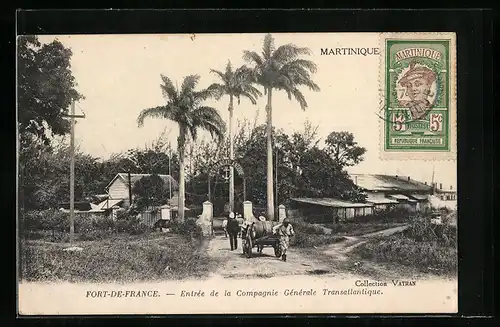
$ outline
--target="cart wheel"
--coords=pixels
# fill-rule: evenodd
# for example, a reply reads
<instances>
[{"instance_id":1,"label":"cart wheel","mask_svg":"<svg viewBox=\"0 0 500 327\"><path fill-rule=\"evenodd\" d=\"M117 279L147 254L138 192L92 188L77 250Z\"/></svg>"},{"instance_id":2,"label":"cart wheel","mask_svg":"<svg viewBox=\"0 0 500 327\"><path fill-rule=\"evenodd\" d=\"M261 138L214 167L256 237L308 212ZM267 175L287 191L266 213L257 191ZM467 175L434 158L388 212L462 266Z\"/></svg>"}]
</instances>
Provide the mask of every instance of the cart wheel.
<instances>
[{"instance_id":1,"label":"cart wheel","mask_svg":"<svg viewBox=\"0 0 500 327\"><path fill-rule=\"evenodd\" d=\"M253 249L252 239L249 237L247 237L247 243L246 241L247 247L247 253L246 251L247 258L251 258L252 256L252 247Z\"/></svg>"},{"instance_id":2,"label":"cart wheel","mask_svg":"<svg viewBox=\"0 0 500 327\"><path fill-rule=\"evenodd\" d=\"M280 245L276 245L275 247L274 245L274 250L275 256L279 258L279 256L280 258L282 254L281 247Z\"/></svg>"}]
</instances>

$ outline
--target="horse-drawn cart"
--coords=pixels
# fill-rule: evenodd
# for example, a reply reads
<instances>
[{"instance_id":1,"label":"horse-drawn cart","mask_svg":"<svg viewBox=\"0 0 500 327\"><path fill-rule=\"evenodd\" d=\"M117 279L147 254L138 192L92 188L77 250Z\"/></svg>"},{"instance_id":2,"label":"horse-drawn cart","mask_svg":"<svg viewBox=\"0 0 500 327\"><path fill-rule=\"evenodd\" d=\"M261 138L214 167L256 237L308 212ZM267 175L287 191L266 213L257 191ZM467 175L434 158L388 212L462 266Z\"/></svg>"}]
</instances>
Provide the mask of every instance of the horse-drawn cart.
<instances>
[{"instance_id":1,"label":"horse-drawn cart","mask_svg":"<svg viewBox=\"0 0 500 327\"><path fill-rule=\"evenodd\" d=\"M247 227L242 236L242 243L243 254L250 258L252 257L253 248L256 247L258 253L262 253L263 247L273 247L275 256L277 257L281 257L282 251L280 245L279 236L272 234L272 228L276 223L267 221L263 222L258 221L253 223Z\"/></svg>"}]
</instances>

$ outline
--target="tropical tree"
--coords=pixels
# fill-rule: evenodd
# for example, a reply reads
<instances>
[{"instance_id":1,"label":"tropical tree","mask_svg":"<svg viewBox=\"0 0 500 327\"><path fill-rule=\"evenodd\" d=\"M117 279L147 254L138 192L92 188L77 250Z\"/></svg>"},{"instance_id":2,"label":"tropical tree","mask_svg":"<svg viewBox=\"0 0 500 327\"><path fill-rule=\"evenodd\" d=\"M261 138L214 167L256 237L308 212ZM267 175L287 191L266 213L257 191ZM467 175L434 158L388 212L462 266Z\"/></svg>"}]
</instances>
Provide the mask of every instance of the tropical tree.
<instances>
[{"instance_id":1,"label":"tropical tree","mask_svg":"<svg viewBox=\"0 0 500 327\"><path fill-rule=\"evenodd\" d=\"M302 58L303 55L311 55L310 49L292 44L287 44L275 48L275 44L274 39L271 34L267 34L264 39L262 53L261 55L254 51L244 51L243 59L254 66L252 68L252 76L256 82L264 88L264 92L267 96L267 104L266 106L267 118L267 206L269 219L274 220L273 176L272 116L272 94L273 90L283 91L287 93L289 99L295 99L303 110L308 106L304 95L298 87L305 86L314 91L320 91L319 86L311 79L311 73L315 73L317 68L314 62Z\"/></svg>"},{"instance_id":2,"label":"tropical tree","mask_svg":"<svg viewBox=\"0 0 500 327\"><path fill-rule=\"evenodd\" d=\"M177 143L179 158L179 186L178 219L182 222L184 219L185 183L185 148L189 137L194 141L197 137L200 128L209 132L212 137L217 137L220 143L223 141L223 136L225 132L225 124L216 109L202 105L204 101L214 96L214 91L206 89L199 91L195 90L200 78L198 75L190 75L185 77L180 89L176 88L168 76L161 75L162 81L161 87L163 95L167 103L165 105L149 108L142 110L138 117L137 122L139 127L143 126L145 118L150 117L167 119L177 123L179 128L179 134Z\"/></svg>"},{"instance_id":3,"label":"tropical tree","mask_svg":"<svg viewBox=\"0 0 500 327\"><path fill-rule=\"evenodd\" d=\"M234 70L233 69L230 61L228 61L224 73L220 71L212 69L210 71L215 74L221 79L222 83L215 83L209 86L209 90L214 90L216 93L216 99L219 100L225 95L229 96L229 104L228 108L229 114L229 129L228 133L229 139L229 156L231 160L234 160L234 144L232 134L233 113L234 107L234 99L237 99L238 104L240 104L240 98L243 97L251 101L255 106L257 98L263 94L252 85L251 72L245 65ZM230 211L234 211L234 168L230 166L229 196Z\"/></svg>"},{"instance_id":4,"label":"tropical tree","mask_svg":"<svg viewBox=\"0 0 500 327\"><path fill-rule=\"evenodd\" d=\"M325 141L325 150L331 155L334 160L336 164L344 168L345 167L353 166L361 162L366 151L365 147L358 146L358 143L354 141L354 136L352 133L344 131L340 132L336 132L334 131L329 134Z\"/></svg>"},{"instance_id":5,"label":"tropical tree","mask_svg":"<svg viewBox=\"0 0 500 327\"><path fill-rule=\"evenodd\" d=\"M80 100L84 96L77 91L77 82L71 71L72 50L64 46L59 40L55 40L50 43L42 44L36 36L19 36L18 41L18 59L17 64L18 90L18 125L22 150L35 140L40 138L46 145L52 141L50 136L67 134L70 130L70 122L63 116L68 113L71 102Z\"/></svg>"}]
</instances>

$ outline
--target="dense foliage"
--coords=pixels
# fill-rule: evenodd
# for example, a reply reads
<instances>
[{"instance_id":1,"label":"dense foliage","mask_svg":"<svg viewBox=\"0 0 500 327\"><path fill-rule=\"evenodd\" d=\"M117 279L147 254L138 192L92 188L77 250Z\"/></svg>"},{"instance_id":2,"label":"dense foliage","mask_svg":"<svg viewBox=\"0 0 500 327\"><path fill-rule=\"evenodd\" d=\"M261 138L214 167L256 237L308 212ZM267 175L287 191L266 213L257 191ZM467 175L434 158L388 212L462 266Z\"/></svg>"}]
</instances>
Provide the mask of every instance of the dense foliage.
<instances>
[{"instance_id":1,"label":"dense foliage","mask_svg":"<svg viewBox=\"0 0 500 327\"><path fill-rule=\"evenodd\" d=\"M156 207L164 204L168 201L169 195L168 189L164 181L161 177L156 174L153 174L150 176L143 177L134 183L132 190L132 192L135 196L135 206L137 210L141 211L149 207Z\"/></svg>"},{"instance_id":2,"label":"dense foliage","mask_svg":"<svg viewBox=\"0 0 500 327\"><path fill-rule=\"evenodd\" d=\"M69 132L70 128L69 121L63 117L67 114L72 100L77 101L83 97L76 89L77 84L72 74L70 61L72 54L71 50L67 48L58 40L42 45L36 36L19 36L18 41L18 59L17 63L18 89L18 114L19 130L21 138L21 145L29 144L32 138L44 140L45 144L50 144L49 134L56 135L63 135Z\"/></svg>"}]
</instances>

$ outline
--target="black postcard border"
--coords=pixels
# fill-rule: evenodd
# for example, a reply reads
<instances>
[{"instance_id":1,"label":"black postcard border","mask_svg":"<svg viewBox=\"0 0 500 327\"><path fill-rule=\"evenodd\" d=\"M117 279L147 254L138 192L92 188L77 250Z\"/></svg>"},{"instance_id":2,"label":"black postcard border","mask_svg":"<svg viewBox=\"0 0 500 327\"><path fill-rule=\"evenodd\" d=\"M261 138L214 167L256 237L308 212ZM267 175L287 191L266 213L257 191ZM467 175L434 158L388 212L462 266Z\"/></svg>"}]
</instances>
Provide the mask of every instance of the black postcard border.
<instances>
[{"instance_id":1,"label":"black postcard border","mask_svg":"<svg viewBox=\"0 0 500 327\"><path fill-rule=\"evenodd\" d=\"M11 96L1 100L14 120L1 120L4 124L2 140L13 140L7 145L13 152L13 167L2 171L5 180L13 181L13 185L7 198L12 206L14 218L16 210L15 195L11 193L15 186L15 69L15 34L89 34L142 33L199 33L326 32L425 32L457 32L457 38L458 149L459 229L459 314L455 317L466 316L474 317L493 314L493 158L493 81L493 58L492 54L493 22L493 12L486 10L345 10L336 11L324 10L30 10L18 11L15 29L3 28L2 34L12 52L10 57L3 54L4 76L8 74L9 80L2 78L3 90L10 90ZM244 324L248 318L269 318L283 315L256 316L250 315L236 315L233 324ZM401 321L402 315L382 315L393 324ZM13 259L11 267L15 267L15 233L11 233ZM82 316L65 317L78 324L83 324ZM175 318L195 317L206 322L207 316L188 316L168 315ZM376 323L381 315L357 315L364 318L372 317L371 322ZM293 315L306 323L311 322L310 317L303 315ZM11 231L15 231L15 219L11 219L7 225ZM133 323L135 315L121 324ZM16 303L10 313L16 314ZM106 324L111 323L107 318L101 317ZM220 318L225 317L217 315L209 318ZM415 317L423 315L412 315L404 317ZM326 315L313 315L320 318ZM346 315L334 315L339 318ZM50 318L56 321L61 318Z\"/></svg>"}]
</instances>

